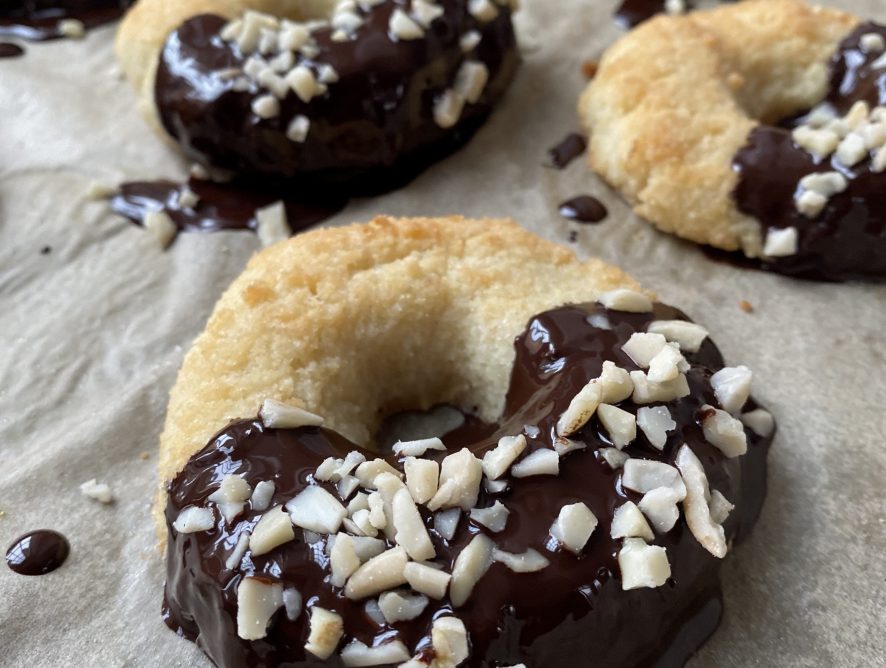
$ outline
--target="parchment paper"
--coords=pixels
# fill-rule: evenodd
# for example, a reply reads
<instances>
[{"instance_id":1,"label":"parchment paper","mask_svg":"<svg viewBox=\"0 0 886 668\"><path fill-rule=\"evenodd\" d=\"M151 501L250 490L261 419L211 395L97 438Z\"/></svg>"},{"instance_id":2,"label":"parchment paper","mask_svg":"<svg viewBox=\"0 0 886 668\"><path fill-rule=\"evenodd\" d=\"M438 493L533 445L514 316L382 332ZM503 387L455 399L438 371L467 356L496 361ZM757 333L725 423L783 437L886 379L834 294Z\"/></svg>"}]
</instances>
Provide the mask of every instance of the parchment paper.
<instances>
[{"instance_id":1,"label":"parchment paper","mask_svg":"<svg viewBox=\"0 0 886 668\"><path fill-rule=\"evenodd\" d=\"M4 548L23 531L49 527L67 534L73 547L66 565L50 575L28 578L0 566L0 663L4 666L146 666L209 665L195 647L166 629L159 615L164 574L148 512L155 484L156 445L169 389L184 351L201 328L219 294L259 245L250 233L184 234L164 253L145 232L121 220L84 195L90 181L184 176L187 166L150 132L136 112L133 95L113 64L111 27L90 33L85 40L30 45L24 59L0 60L0 505L0 542ZM710 262L693 246L660 233L640 221L578 161L563 173L544 168L545 150L577 126L574 105L584 83L579 63L598 54L622 32L612 23L613 0L526 0L519 20L528 52L515 85L491 120L470 145L397 193L353 203L329 225L366 220L376 213L513 216L532 231L564 243L577 230L576 250L622 265L645 284L707 326L731 363L747 363L755 372L755 395L777 414L779 432L770 457L770 494L754 535L727 558L723 571L727 612L720 629L691 666L886 666L886 514L883 491L886 474L886 286L808 283ZM597 195L609 205L610 219L598 226L578 226L557 217L557 203L582 192ZM111 484L117 501L107 508L79 494L78 485L94 476ZM883 0L834 3L886 21ZM737 306L743 298L755 306L750 315Z\"/></svg>"}]
</instances>

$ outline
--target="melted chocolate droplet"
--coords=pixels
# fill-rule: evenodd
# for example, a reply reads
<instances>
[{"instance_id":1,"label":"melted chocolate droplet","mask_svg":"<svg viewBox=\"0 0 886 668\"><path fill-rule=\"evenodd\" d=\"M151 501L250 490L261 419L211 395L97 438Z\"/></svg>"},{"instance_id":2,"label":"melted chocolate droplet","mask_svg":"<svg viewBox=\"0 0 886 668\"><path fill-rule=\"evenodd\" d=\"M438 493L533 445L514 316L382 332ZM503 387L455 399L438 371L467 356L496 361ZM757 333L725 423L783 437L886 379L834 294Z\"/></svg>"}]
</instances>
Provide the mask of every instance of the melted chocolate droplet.
<instances>
[{"instance_id":1,"label":"melted chocolate droplet","mask_svg":"<svg viewBox=\"0 0 886 668\"><path fill-rule=\"evenodd\" d=\"M32 576L45 574L55 570L63 564L70 552L70 546L66 538L60 533L50 530L37 530L26 534L16 539L6 552L6 562L10 569L19 574Z\"/></svg>"},{"instance_id":2,"label":"melted chocolate droplet","mask_svg":"<svg viewBox=\"0 0 886 668\"><path fill-rule=\"evenodd\" d=\"M576 133L572 133L565 137L560 143L549 149L550 165L555 168L560 169L564 168L584 152L587 146L587 142L583 136Z\"/></svg>"},{"instance_id":3,"label":"melted chocolate droplet","mask_svg":"<svg viewBox=\"0 0 886 668\"><path fill-rule=\"evenodd\" d=\"M111 207L117 213L140 225L148 212L161 210L167 213L180 231L192 232L196 231L209 232L224 230L256 230L255 211L279 201L284 201L288 223L294 232L324 220L341 210L348 201L343 198L325 198L314 200L307 197L295 197L271 188L261 189L254 185L241 182L220 183L191 177L186 184L167 180L124 183L111 200ZM182 194L189 189L198 198L196 204L191 204Z\"/></svg>"},{"instance_id":4,"label":"melted chocolate droplet","mask_svg":"<svg viewBox=\"0 0 886 668\"><path fill-rule=\"evenodd\" d=\"M839 162L835 155L821 160L794 144L790 130L803 122L805 113L789 118L774 126L760 125L753 129L746 144L733 159L733 167L740 175L734 194L737 209L761 221L764 237L770 229L796 228L798 236L798 249L795 255L749 262L758 266L798 277L825 280L886 279L886 173L874 173L870 157L850 168ZM842 116L858 101L865 101L871 108L886 104L886 69L872 67L879 54L866 54L860 46L861 36L872 32L886 37L886 26L867 22L859 26L842 42L830 62L830 87L825 101ZM811 218L798 212L794 199L800 181L805 175L828 171L839 171L849 181L846 190L831 197L819 216Z\"/></svg>"},{"instance_id":5,"label":"melted chocolate droplet","mask_svg":"<svg viewBox=\"0 0 886 668\"><path fill-rule=\"evenodd\" d=\"M31 41L43 41L65 37L59 26L60 21L68 19L80 20L87 29L114 21L122 15L135 0L5 0L0 6L0 37L14 37Z\"/></svg>"},{"instance_id":6,"label":"melted chocolate droplet","mask_svg":"<svg viewBox=\"0 0 886 668\"><path fill-rule=\"evenodd\" d=\"M6 42L0 42L0 58L13 58L22 56L25 52L24 48L17 44Z\"/></svg>"},{"instance_id":7,"label":"melted chocolate droplet","mask_svg":"<svg viewBox=\"0 0 886 668\"><path fill-rule=\"evenodd\" d=\"M328 583L329 560L325 538L310 544L299 530L293 540L259 557L248 551L232 570L225 564L241 536L251 532L263 513L248 506L230 525L220 516L210 531L180 534L171 525L186 506L204 506L224 475L240 475L253 489L260 481L273 480L276 487L270 507L285 504L309 485L316 468L324 459L358 451L368 458L383 457L393 466L403 467L389 448L371 452L327 428L270 429L254 418L232 422L194 455L170 485L165 514L169 529L163 620L176 632L198 642L213 662L223 668L259 665L309 666L317 662L304 650L311 616L304 611L295 621L278 611L261 641L247 642L237 637L237 590L243 578L257 575L299 590L304 601L337 612L343 619L346 643L354 639L371 646L398 638L415 654L430 656L429 628L434 617L453 613L464 621L470 635L471 656L463 665L467 668L524 664L539 668L584 665L577 657L594 656L594 668L679 667L717 627L722 611L719 575L721 561L700 547L682 517L671 531L657 534L654 543L666 548L673 578L660 588L623 591L617 554L623 542L611 538L610 525L615 508L642 496L621 486L620 473L604 462L599 449L612 445L597 415L571 438L584 446L562 457L559 476L504 477L509 489L494 494L481 490L478 508L500 500L512 511L504 530L492 534L463 513L451 540L435 532L433 514L420 507L440 565L450 570L455 558L477 533L487 533L500 549L514 553L536 548L551 564L540 572L516 574L497 562L480 578L466 605L453 610L448 598L431 602L417 618L391 625L375 622L366 612L363 601L353 601ZM489 424L473 416L441 438L450 453L467 446L480 458L505 435L526 434L529 452L551 447L558 419L578 391L599 374L607 359L628 370L638 369L621 348L633 333L646 331L651 320L687 319L679 310L657 303L652 313L637 314L608 310L596 304L568 305L534 316L515 342L516 355L502 418ZM733 460L705 441L698 417L704 405L716 402L709 378L725 364L715 345L708 338L697 353L687 353L689 396L665 403L676 425L660 451L641 434L623 450L630 456L673 464L679 447L687 443L703 463L710 485L736 505L724 524L726 540L740 540L753 526L765 496L766 455L772 439L747 430L748 454ZM585 502L600 522L579 559L548 541L549 527L565 503ZM629 398L620 405L633 414L639 409ZM338 495L334 483L321 483L332 495ZM751 399L743 410L753 410L757 404ZM448 453L433 453L438 461Z\"/></svg>"},{"instance_id":8,"label":"melted chocolate droplet","mask_svg":"<svg viewBox=\"0 0 886 668\"><path fill-rule=\"evenodd\" d=\"M624 0L617 9L615 15L616 22L622 27L628 29L634 27L656 15L665 11L665 0Z\"/></svg>"},{"instance_id":9,"label":"melted chocolate droplet","mask_svg":"<svg viewBox=\"0 0 886 668\"><path fill-rule=\"evenodd\" d=\"M562 217L579 222L592 224L601 222L607 217L608 211L603 203L593 196L583 195L571 199L563 203L559 207L559 212Z\"/></svg>"}]
</instances>

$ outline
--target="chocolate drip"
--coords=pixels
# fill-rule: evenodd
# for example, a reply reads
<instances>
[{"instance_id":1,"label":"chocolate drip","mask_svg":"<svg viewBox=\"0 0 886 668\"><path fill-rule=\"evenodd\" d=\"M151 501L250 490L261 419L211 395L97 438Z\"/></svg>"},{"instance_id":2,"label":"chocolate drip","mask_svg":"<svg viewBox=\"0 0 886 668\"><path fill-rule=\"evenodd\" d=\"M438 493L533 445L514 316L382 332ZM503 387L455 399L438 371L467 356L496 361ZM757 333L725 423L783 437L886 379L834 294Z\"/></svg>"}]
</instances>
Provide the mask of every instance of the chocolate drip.
<instances>
[{"instance_id":1,"label":"chocolate drip","mask_svg":"<svg viewBox=\"0 0 886 668\"><path fill-rule=\"evenodd\" d=\"M90 28L105 24L118 19L135 0L9 0L0 5L0 37L13 37L33 41L42 41L66 37L59 27L59 22L66 19L75 19L83 23L85 28Z\"/></svg>"},{"instance_id":2,"label":"chocolate drip","mask_svg":"<svg viewBox=\"0 0 886 668\"><path fill-rule=\"evenodd\" d=\"M799 239L797 255L763 260L763 267L801 277L830 280L879 279L886 277L886 173L873 173L870 158L849 169L835 158L819 159L793 144L791 129L802 123L803 115L785 120L776 126L760 125L752 131L746 144L734 158L733 167L739 174L739 180L733 195L739 210L760 220L765 235L768 230L796 227ZM886 68L873 69L871 65L878 55L863 53L858 42L863 34L876 33L886 37L886 26L866 22L861 25L842 42L830 62L831 81L826 100L842 116L858 101L864 99L871 107L886 104ZM849 182L847 190L831 197L824 210L813 219L797 212L794 199L800 179L809 173L839 171Z\"/></svg>"},{"instance_id":3,"label":"chocolate drip","mask_svg":"<svg viewBox=\"0 0 886 668\"><path fill-rule=\"evenodd\" d=\"M222 71L243 67L246 58L235 44L226 42L218 35L226 20L213 14L194 17L175 30L166 41L157 71L155 97L163 124L188 154L201 162L243 174L283 181L305 193L331 187L353 194L373 194L404 184L430 164L464 144L484 121L510 82L519 61L509 11L497 4L498 17L487 23L480 23L467 12L467 0L449 0L441 3L445 13L432 23L423 39L397 41L388 35L389 18L399 4L390 0L363 11L364 22L353 41L333 42L329 28L312 33L320 52L313 60L298 55L298 61L309 66L331 65L338 74L338 81L329 85L328 93L304 103L291 91L280 103L280 115L260 121L250 109L258 90L253 86L247 91L236 91L234 80L219 75ZM458 68L467 59L483 62L489 68L489 81L476 104L467 104L457 125L443 130L433 119L434 100L453 85ZM304 143L294 142L285 136L290 120L302 114L311 121ZM481 33L481 42L468 53L462 53L458 39L471 29Z\"/></svg>"},{"instance_id":4,"label":"chocolate drip","mask_svg":"<svg viewBox=\"0 0 886 668\"><path fill-rule=\"evenodd\" d=\"M585 139L581 134L573 133L566 136L561 142L549 149L548 153L550 158L550 162L551 166L557 169L563 169L579 156L586 150L587 144Z\"/></svg>"},{"instance_id":5,"label":"chocolate drip","mask_svg":"<svg viewBox=\"0 0 886 668\"><path fill-rule=\"evenodd\" d=\"M16 539L6 552L6 562L10 569L19 574L31 576L46 574L59 568L69 556L70 546L66 538L60 533L49 530L37 530L23 535Z\"/></svg>"},{"instance_id":6,"label":"chocolate drip","mask_svg":"<svg viewBox=\"0 0 886 668\"><path fill-rule=\"evenodd\" d=\"M608 211L603 203L595 197L584 195L570 199L559 206L559 214L565 218L579 222L592 224L602 222L608 214Z\"/></svg>"},{"instance_id":7,"label":"chocolate drip","mask_svg":"<svg viewBox=\"0 0 886 668\"><path fill-rule=\"evenodd\" d=\"M191 177L186 184L170 181L133 182L121 184L119 192L111 198L112 210L138 224L142 224L148 212L161 210L167 213L180 231L201 231L206 232L241 229L256 230L255 211L279 201L284 201L288 223L294 232L322 221L340 211L346 205L346 200L327 198L312 200L307 196L294 198L290 194L270 188L260 189L255 185L236 182L220 183ZM188 188L200 199L194 207L182 205L182 194Z\"/></svg>"},{"instance_id":8,"label":"chocolate drip","mask_svg":"<svg viewBox=\"0 0 886 668\"><path fill-rule=\"evenodd\" d=\"M665 0L624 0L617 9L615 15L616 22L622 27L628 29L632 28L660 13L665 12Z\"/></svg>"},{"instance_id":9,"label":"chocolate drip","mask_svg":"<svg viewBox=\"0 0 886 668\"><path fill-rule=\"evenodd\" d=\"M666 548L673 573L668 583L656 589L622 590L616 556L622 541L609 538L614 508L641 496L622 487L619 472L606 464L598 450L611 444L596 416L572 438L589 446L564 456L558 476L538 476L512 481L508 490L495 496L482 491L478 506L489 506L498 497L512 510L505 530L490 536L501 549L518 554L532 547L550 559L550 566L536 573L516 574L496 562L480 580L466 604L455 611L470 633L471 656L464 666L504 666L523 662L536 668L582 665L592 656L596 667L680 666L716 628L722 611L718 560L698 545L682 518L670 532L656 536L655 543ZM397 637L418 654L431 652L428 635L433 618L454 612L448 599L433 601L418 618L391 626L377 624L365 613L363 602L353 602L327 583L328 559L323 540L309 546L301 536L259 558L248 553L235 571L225 568L225 561L241 535L256 524L261 514L248 508L230 527L221 518L209 532L179 534L171 526L183 507L204 505L225 474L241 475L252 487L264 479L277 483L272 505L284 504L305 488L321 461L357 449L369 458L384 455L395 467L401 464L392 456L362 449L330 429L310 427L288 430L266 429L258 419L231 423L190 460L170 486L166 514L169 531L164 617L170 627L198 644L221 667L264 665L308 666L320 663L303 649L308 633L308 613L292 621L278 611L264 639L249 643L236 637L236 591L242 578L257 574L299 589L306 603L334 610L344 618L345 642L355 638L371 646ZM650 314L630 314L588 305L561 307L535 316L515 342L516 356L502 418L489 425L473 418L443 438L449 452L468 446L479 458L503 436L527 432L528 451L551 447L556 421L577 392L611 360L628 370L638 368L620 348L634 332L644 331L653 319L686 319L678 310L659 304ZM702 461L712 488L720 491L737 506L724 524L727 541L743 537L754 523L765 495L765 458L771 440L748 432L748 455L726 460L720 451L704 441L699 421L702 405L715 402L708 378L724 364L718 349L708 339L697 353L688 355L690 396L666 403L677 426L660 452L641 435L624 450L631 456L674 463L678 448L686 442ZM585 502L600 521L580 558L564 551L548 538L548 529L564 503ZM454 559L475 534L487 531L464 514L450 542L434 531L430 513L421 509L440 562L450 569ZM342 661L334 654L325 665L340 666ZM637 407L628 400L621 407L636 413Z\"/></svg>"},{"instance_id":10,"label":"chocolate drip","mask_svg":"<svg viewBox=\"0 0 886 668\"><path fill-rule=\"evenodd\" d=\"M14 43L0 42L0 59L5 58L13 58L22 56L25 52L24 48Z\"/></svg>"}]
</instances>

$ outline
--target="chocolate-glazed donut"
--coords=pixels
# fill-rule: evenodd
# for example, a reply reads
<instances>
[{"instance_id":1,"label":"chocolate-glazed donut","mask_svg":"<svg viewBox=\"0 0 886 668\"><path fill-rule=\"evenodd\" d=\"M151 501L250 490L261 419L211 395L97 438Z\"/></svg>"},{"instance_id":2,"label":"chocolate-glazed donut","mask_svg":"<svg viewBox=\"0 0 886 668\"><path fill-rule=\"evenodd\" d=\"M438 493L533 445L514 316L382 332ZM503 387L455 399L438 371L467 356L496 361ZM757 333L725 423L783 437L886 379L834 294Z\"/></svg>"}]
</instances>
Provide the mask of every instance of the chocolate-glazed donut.
<instances>
[{"instance_id":1,"label":"chocolate-glazed donut","mask_svg":"<svg viewBox=\"0 0 886 668\"><path fill-rule=\"evenodd\" d=\"M463 144L484 121L509 84L518 63L509 0L387 0L380 2L278 2L273 9L290 8L288 17L248 11L238 16L226 2L194 4L191 14L176 10L175 21L157 45L157 30L146 38L138 23L152 7L159 12L164 0L142 0L123 24L117 52L141 94L142 104L190 158L249 177L291 183L302 190L340 186L348 193L373 192L406 182L425 166ZM154 76L136 61L130 36L156 45ZM261 2L251 2L252 9L264 9Z\"/></svg>"},{"instance_id":2,"label":"chocolate-glazed donut","mask_svg":"<svg viewBox=\"0 0 886 668\"><path fill-rule=\"evenodd\" d=\"M627 502L642 503L643 495L625 486L623 456L673 464L686 444L703 463L708 483L736 506L723 525L727 542L744 536L756 520L765 494L765 461L772 429L761 435L746 427L747 455L732 459L706 440L704 425L718 403L710 377L723 368L722 356L708 338L695 353L686 353L689 395L664 402L675 424L660 449L642 432L613 459L612 437L597 414L570 438L575 450L562 455L558 476L506 477L505 490L483 490L475 506L485 509L500 501L511 511L504 531L494 532L462 511L457 529L451 538L442 536L433 513L419 506L436 553L435 561L447 572L476 535L488 535L499 549L517 555L533 549L550 563L535 573L514 573L502 562L494 562L476 584L466 604L456 607L449 597L431 601L418 616L399 624L377 620L364 601L348 599L344 588L330 585L328 538L297 532L294 539L258 558L247 550L232 568L229 556L242 537L252 532L265 509L285 504L309 487L318 484L337 496L337 485L318 480L318 469L327 457L343 458L353 451L370 460L379 456L322 427L271 429L259 419L239 420L222 429L170 484L166 517L169 539L164 617L170 627L198 644L218 666L313 665L318 659L304 649L312 625L306 609L292 620L283 608L276 612L265 637L251 642L238 637L238 586L249 577L295 589L306 604L332 610L342 617L344 633L327 665L375 665L343 663L339 651L355 641L372 648L399 641L416 657L432 666L431 626L439 617L454 615L465 623L471 650L464 666L502 666L522 663L540 668L586 665L579 657L594 656L596 667L680 666L715 629L722 611L718 559L703 548L682 515L672 530L657 533L653 543L666 549L671 574L660 587L625 590L619 558L626 539L611 537L614 511ZM656 329L651 323L687 320L678 310L657 303L650 313L629 313L586 304L558 308L535 316L515 342L516 354L505 412L496 424L474 420L444 437L446 452L432 452L437 462L465 447L481 459L504 436L525 435L528 453L551 451L557 440L557 421L587 381L600 375L607 360L634 372L641 370L623 349L634 334ZM218 515L209 530L183 534L176 523L184 509L211 506L207 498L227 475L241 478L253 489L262 482L275 482L274 496L257 510L248 507L232 524ZM585 503L600 521L578 558L551 537L548 530L564 504ZM761 415L758 406L750 399L738 409L742 414ZM629 398L618 405L634 415L643 407ZM384 458L399 471L404 458L391 454Z\"/></svg>"}]
</instances>

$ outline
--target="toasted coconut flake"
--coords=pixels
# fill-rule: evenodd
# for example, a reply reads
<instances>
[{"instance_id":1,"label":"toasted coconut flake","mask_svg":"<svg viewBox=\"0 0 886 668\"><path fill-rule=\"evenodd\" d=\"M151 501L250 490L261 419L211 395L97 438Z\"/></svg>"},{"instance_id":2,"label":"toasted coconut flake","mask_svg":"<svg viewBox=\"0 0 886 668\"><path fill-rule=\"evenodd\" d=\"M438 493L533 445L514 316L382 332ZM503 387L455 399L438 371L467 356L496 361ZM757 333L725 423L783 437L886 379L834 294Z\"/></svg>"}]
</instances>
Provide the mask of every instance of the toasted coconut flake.
<instances>
[{"instance_id":1,"label":"toasted coconut flake","mask_svg":"<svg viewBox=\"0 0 886 668\"><path fill-rule=\"evenodd\" d=\"M493 551L492 557L493 561L502 563L511 570L516 573L526 573L537 572L549 566L550 564L549 560L536 550L531 548L520 554L516 554L503 551L496 548Z\"/></svg>"},{"instance_id":2,"label":"toasted coconut flake","mask_svg":"<svg viewBox=\"0 0 886 668\"><path fill-rule=\"evenodd\" d=\"M423 561L433 559L435 555L435 551L423 521L416 505L408 489L402 487L394 496L392 503L392 518L395 530L395 539L398 544L403 546L410 558L416 561Z\"/></svg>"},{"instance_id":3,"label":"toasted coconut flake","mask_svg":"<svg viewBox=\"0 0 886 668\"><path fill-rule=\"evenodd\" d=\"M259 413L260 418L266 427L271 428L290 429L305 426L318 426L323 424L323 418L300 407L294 406L272 399L266 399L263 403Z\"/></svg>"},{"instance_id":4,"label":"toasted coconut flake","mask_svg":"<svg viewBox=\"0 0 886 668\"><path fill-rule=\"evenodd\" d=\"M709 491L707 476L699 459L687 445L683 445L677 453L676 462L686 486L686 495L683 505L686 521L693 535L703 547L716 557L724 558L728 549L723 527L713 521L708 503Z\"/></svg>"},{"instance_id":5,"label":"toasted coconut flake","mask_svg":"<svg viewBox=\"0 0 886 668\"><path fill-rule=\"evenodd\" d=\"M731 416L725 411L706 405L702 407L702 411L705 416L702 421L703 433L706 441L718 448L725 456L732 458L743 455L747 452L747 436L744 430L744 426L741 421Z\"/></svg>"},{"instance_id":6,"label":"toasted coconut flake","mask_svg":"<svg viewBox=\"0 0 886 668\"><path fill-rule=\"evenodd\" d=\"M661 352L665 349L667 342L664 336L656 333L642 332L638 332L631 335L629 339L621 348L640 368L645 369L649 368L652 360Z\"/></svg>"},{"instance_id":7,"label":"toasted coconut flake","mask_svg":"<svg viewBox=\"0 0 886 668\"><path fill-rule=\"evenodd\" d=\"M564 505L561 509L557 518L550 529L550 534L556 539L567 549L577 555L585 546L598 523L597 519L589 508L583 503L579 503Z\"/></svg>"},{"instance_id":8,"label":"toasted coconut flake","mask_svg":"<svg viewBox=\"0 0 886 668\"><path fill-rule=\"evenodd\" d=\"M269 507L275 491L275 483L272 481L261 481L256 486L251 497L251 505L253 510L260 511L264 511Z\"/></svg>"},{"instance_id":9,"label":"toasted coconut flake","mask_svg":"<svg viewBox=\"0 0 886 668\"><path fill-rule=\"evenodd\" d=\"M690 353L698 352L705 339L709 336L709 332L704 327L691 322L679 320L661 320L652 322L647 328L647 332L662 334L670 342L677 343L682 351Z\"/></svg>"},{"instance_id":10,"label":"toasted coconut flake","mask_svg":"<svg viewBox=\"0 0 886 668\"><path fill-rule=\"evenodd\" d=\"M648 491L639 502L639 508L647 517L658 532L665 533L671 530L679 518L679 510L676 504L681 500L679 494L671 487L661 487Z\"/></svg>"},{"instance_id":11,"label":"toasted coconut flake","mask_svg":"<svg viewBox=\"0 0 886 668\"><path fill-rule=\"evenodd\" d=\"M435 657L435 668L454 668L467 659L469 655L468 636L464 623L455 616L438 617L432 624L431 636Z\"/></svg>"},{"instance_id":12,"label":"toasted coconut flake","mask_svg":"<svg viewBox=\"0 0 886 668\"><path fill-rule=\"evenodd\" d=\"M285 504L286 510L290 512L292 522L299 527L321 534L333 534L337 532L343 519L347 516L347 510L335 497L320 486L312 485L306 488L294 498Z\"/></svg>"},{"instance_id":13,"label":"toasted coconut flake","mask_svg":"<svg viewBox=\"0 0 886 668\"><path fill-rule=\"evenodd\" d=\"M650 541L654 540L654 534L646 519L636 504L630 501L627 501L615 510L610 530L610 535L612 539L637 537Z\"/></svg>"},{"instance_id":14,"label":"toasted coconut flake","mask_svg":"<svg viewBox=\"0 0 886 668\"><path fill-rule=\"evenodd\" d=\"M740 416L741 422L759 436L764 437L770 436L774 430L775 422L772 414L763 409L755 409Z\"/></svg>"},{"instance_id":15,"label":"toasted coconut flake","mask_svg":"<svg viewBox=\"0 0 886 668\"><path fill-rule=\"evenodd\" d=\"M484 526L494 533L500 532L505 529L510 512L506 506L497 500L491 507L483 508L475 508L471 510L470 515L472 520Z\"/></svg>"},{"instance_id":16,"label":"toasted coconut flake","mask_svg":"<svg viewBox=\"0 0 886 668\"><path fill-rule=\"evenodd\" d=\"M454 607L460 607L467 601L474 587L491 566L494 544L490 538L482 534L478 534L471 541L458 555L453 566L450 588L450 599Z\"/></svg>"},{"instance_id":17,"label":"toasted coconut flake","mask_svg":"<svg viewBox=\"0 0 886 668\"><path fill-rule=\"evenodd\" d=\"M459 451L444 458L441 467L439 486L437 492L427 505L429 509L433 511L443 508L459 507L465 510L469 510L476 504L479 494L483 473L482 464L466 447Z\"/></svg>"},{"instance_id":18,"label":"toasted coconut flake","mask_svg":"<svg viewBox=\"0 0 886 668\"><path fill-rule=\"evenodd\" d=\"M423 595L412 595L399 591L392 591L381 594L379 601L379 607L386 621L390 624L398 622L411 620L419 616L428 605L429 599Z\"/></svg>"},{"instance_id":19,"label":"toasted coconut flake","mask_svg":"<svg viewBox=\"0 0 886 668\"><path fill-rule=\"evenodd\" d=\"M602 400L602 389L598 379L592 379L572 399L568 407L560 417L557 423L557 434L566 438L582 428L594 414Z\"/></svg>"},{"instance_id":20,"label":"toasted coconut flake","mask_svg":"<svg viewBox=\"0 0 886 668\"><path fill-rule=\"evenodd\" d=\"M435 599L441 599L445 596L451 577L448 573L431 567L424 564L420 564L415 562L409 562L404 569L404 575L410 586L416 591Z\"/></svg>"},{"instance_id":21,"label":"toasted coconut flake","mask_svg":"<svg viewBox=\"0 0 886 668\"><path fill-rule=\"evenodd\" d=\"M395 588L406 583L404 572L408 559L407 552L399 546L388 550L366 562L350 577L345 588L345 595L350 599L359 600L376 595L384 591Z\"/></svg>"},{"instance_id":22,"label":"toasted coconut flake","mask_svg":"<svg viewBox=\"0 0 886 668\"><path fill-rule=\"evenodd\" d=\"M559 455L555 450L545 449L540 449L533 452L511 467L511 475L516 478L521 478L539 475L559 475Z\"/></svg>"},{"instance_id":23,"label":"toasted coconut flake","mask_svg":"<svg viewBox=\"0 0 886 668\"><path fill-rule=\"evenodd\" d=\"M439 474L439 465L436 461L416 458L417 457L407 457L404 463L404 469L406 476L406 486L416 504L425 504L437 493Z\"/></svg>"},{"instance_id":24,"label":"toasted coconut flake","mask_svg":"<svg viewBox=\"0 0 886 668\"><path fill-rule=\"evenodd\" d=\"M496 447L486 452L483 457L482 464L483 471L489 479L496 480L506 473L508 469L525 449L527 445L526 437L522 434L512 437L508 436L500 438Z\"/></svg>"},{"instance_id":25,"label":"toasted coconut flake","mask_svg":"<svg viewBox=\"0 0 886 668\"><path fill-rule=\"evenodd\" d=\"M290 517L280 505L264 513L254 528L250 542L250 546L253 556L259 556L265 554L282 544L294 540L295 534Z\"/></svg>"},{"instance_id":26,"label":"toasted coconut flake","mask_svg":"<svg viewBox=\"0 0 886 668\"><path fill-rule=\"evenodd\" d=\"M338 614L315 605L311 608L310 631L305 650L317 657L324 660L330 657L336 649L343 635L343 618Z\"/></svg>"},{"instance_id":27,"label":"toasted coconut flake","mask_svg":"<svg viewBox=\"0 0 886 668\"><path fill-rule=\"evenodd\" d=\"M283 604L283 585L279 583L271 583L257 577L246 577L240 583L237 590L237 635L244 640L257 640L266 637L268 623L273 615Z\"/></svg>"},{"instance_id":28,"label":"toasted coconut flake","mask_svg":"<svg viewBox=\"0 0 886 668\"><path fill-rule=\"evenodd\" d=\"M659 450L663 449L667 441L667 432L674 430L677 426L676 422L672 419L669 409L665 406L644 407L638 409L636 418L637 424L646 436L652 446Z\"/></svg>"},{"instance_id":29,"label":"toasted coconut flake","mask_svg":"<svg viewBox=\"0 0 886 668\"><path fill-rule=\"evenodd\" d=\"M670 576L671 572L665 549L659 546L648 545L640 538L626 538L622 547L618 554L618 560L622 578L622 590L628 590L648 587L652 588L662 586Z\"/></svg>"},{"instance_id":30,"label":"toasted coconut flake","mask_svg":"<svg viewBox=\"0 0 886 668\"><path fill-rule=\"evenodd\" d=\"M226 475L222 480L218 489L210 495L207 500L217 505L221 514L229 525L242 511L246 503L253 491L243 478L235 475Z\"/></svg>"},{"instance_id":31,"label":"toasted coconut flake","mask_svg":"<svg viewBox=\"0 0 886 668\"><path fill-rule=\"evenodd\" d=\"M442 451L446 452L446 447L438 437L422 439L408 441L397 441L392 447L395 454L400 457L420 457L426 454L427 450Z\"/></svg>"},{"instance_id":32,"label":"toasted coconut flake","mask_svg":"<svg viewBox=\"0 0 886 668\"><path fill-rule=\"evenodd\" d=\"M725 367L711 376L710 382L718 402L724 410L733 415L739 414L750 395L752 378L752 371L743 365L736 367Z\"/></svg>"},{"instance_id":33,"label":"toasted coconut flake","mask_svg":"<svg viewBox=\"0 0 886 668\"><path fill-rule=\"evenodd\" d=\"M616 448L620 450L633 441L636 437L637 424L635 415L610 404L602 404L597 408L597 413L601 423L606 428L610 440Z\"/></svg>"},{"instance_id":34,"label":"toasted coconut flake","mask_svg":"<svg viewBox=\"0 0 886 668\"><path fill-rule=\"evenodd\" d=\"M354 540L352 536L340 532L336 537L330 552L330 564L332 575L330 581L333 586L338 587L343 587L348 579L361 565L361 561L357 554Z\"/></svg>"},{"instance_id":35,"label":"toasted coconut flake","mask_svg":"<svg viewBox=\"0 0 886 668\"><path fill-rule=\"evenodd\" d=\"M214 514L210 508L203 508L195 506L189 506L182 510L172 525L178 533L185 534L211 530L214 526Z\"/></svg>"},{"instance_id":36,"label":"toasted coconut flake","mask_svg":"<svg viewBox=\"0 0 886 668\"><path fill-rule=\"evenodd\" d=\"M662 462L632 458L625 462L622 478L622 485L627 488L644 494L659 487L668 487L674 489L681 500L685 498L686 490L679 472L675 467Z\"/></svg>"},{"instance_id":37,"label":"toasted coconut flake","mask_svg":"<svg viewBox=\"0 0 886 668\"><path fill-rule=\"evenodd\" d=\"M410 653L404 644L399 640L390 641L383 644L370 647L357 640L353 640L341 651L340 655L343 665L348 668L364 667L396 664L410 659Z\"/></svg>"}]
</instances>

